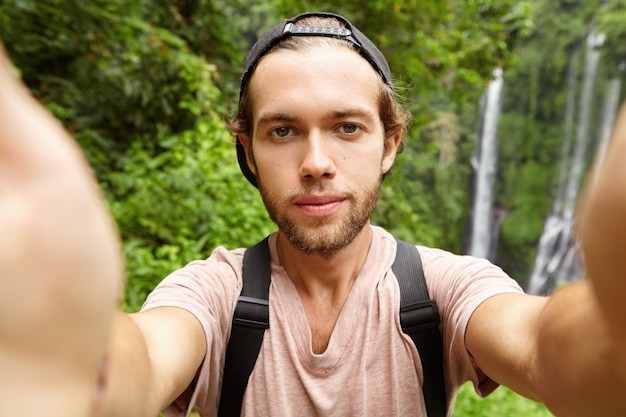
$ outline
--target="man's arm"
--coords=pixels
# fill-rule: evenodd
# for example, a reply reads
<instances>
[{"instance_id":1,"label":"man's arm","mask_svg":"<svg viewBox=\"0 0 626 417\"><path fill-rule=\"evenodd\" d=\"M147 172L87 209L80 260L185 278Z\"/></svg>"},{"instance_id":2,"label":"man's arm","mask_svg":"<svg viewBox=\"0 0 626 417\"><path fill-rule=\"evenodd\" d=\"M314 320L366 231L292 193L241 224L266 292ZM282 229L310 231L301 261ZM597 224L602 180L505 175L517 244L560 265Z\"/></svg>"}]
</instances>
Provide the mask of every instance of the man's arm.
<instances>
[{"instance_id":1,"label":"man's arm","mask_svg":"<svg viewBox=\"0 0 626 417\"><path fill-rule=\"evenodd\" d=\"M626 317L626 154L626 103L617 115L605 159L588 183L580 213L580 231L589 274L592 278L592 284L601 302L600 307L614 334L622 340L626 340L626 326L624 318Z\"/></svg>"},{"instance_id":2,"label":"man's arm","mask_svg":"<svg viewBox=\"0 0 626 417\"><path fill-rule=\"evenodd\" d=\"M125 277L119 237L91 171L80 150L58 122L36 102L16 77L0 43L0 416L86 417L98 411L98 416L153 416L186 388L194 377L206 350L204 333L200 324L191 314L179 309L157 309L130 316L116 310Z\"/></svg>"},{"instance_id":3,"label":"man's arm","mask_svg":"<svg viewBox=\"0 0 626 417\"><path fill-rule=\"evenodd\" d=\"M206 341L203 329L198 320L190 313L182 309L171 307L163 307L129 315L119 311L114 319L112 335L106 354L108 371L104 387L102 404L95 414L99 417L115 417L124 415L153 417L170 404L191 384L204 358L206 350Z\"/></svg>"},{"instance_id":4,"label":"man's arm","mask_svg":"<svg viewBox=\"0 0 626 417\"><path fill-rule=\"evenodd\" d=\"M86 164L75 144L69 139L59 124L39 106L15 77L4 52L0 49L0 370L0 415L50 415L85 415L96 383L95 376L101 360L110 326L109 321L117 302L123 275L119 244L113 223L104 210L104 204Z\"/></svg>"},{"instance_id":5,"label":"man's arm","mask_svg":"<svg viewBox=\"0 0 626 417\"><path fill-rule=\"evenodd\" d=\"M558 416L591 416L616 417L626 415L626 405L623 395L626 390L626 309L626 162L626 105L620 113L614 128L607 158L596 179L589 182L582 201L580 216L580 231L590 280L567 286L550 297L535 297L524 295L506 294L493 297L482 304L473 315L467 329L466 344L477 363L491 378L514 389L521 394L543 402Z\"/></svg>"}]
</instances>

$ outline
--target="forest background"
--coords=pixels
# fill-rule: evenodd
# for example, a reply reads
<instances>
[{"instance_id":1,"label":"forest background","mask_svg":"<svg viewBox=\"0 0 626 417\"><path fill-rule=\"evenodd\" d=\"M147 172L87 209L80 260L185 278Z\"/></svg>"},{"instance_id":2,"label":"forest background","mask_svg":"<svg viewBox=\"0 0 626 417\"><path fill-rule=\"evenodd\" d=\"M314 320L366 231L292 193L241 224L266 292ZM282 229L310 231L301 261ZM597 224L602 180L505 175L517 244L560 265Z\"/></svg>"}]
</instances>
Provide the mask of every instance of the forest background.
<instances>
[{"instance_id":1,"label":"forest background","mask_svg":"<svg viewBox=\"0 0 626 417\"><path fill-rule=\"evenodd\" d=\"M60 120L83 148L103 189L123 239L129 277L123 305L127 311L137 311L149 291L170 272L194 259L207 257L218 244L231 248L250 246L274 230L256 190L244 180L237 165L232 138L223 119L236 108L239 77L245 53L261 33L283 19L304 11L325 10L344 14L382 49L389 61L405 104L414 114L406 149L398 158L393 174L385 181L373 222L383 226L399 238L460 253L466 251L472 210L472 158L477 145L477 128L481 119L480 101L496 68L504 69L506 90L500 123L500 141L494 205L503 215L493 261L524 285L532 268L543 225L554 198L562 138L567 74L571 57L593 29L605 34L603 65L596 84L602 86L623 74L626 46L626 0L415 0L411 1L383 0L305 1L297 0L7 0L0 2L0 35L17 69L35 96Z\"/></svg>"},{"instance_id":2,"label":"forest background","mask_svg":"<svg viewBox=\"0 0 626 417\"><path fill-rule=\"evenodd\" d=\"M61 121L82 146L100 182L122 234L129 274L124 308L136 311L149 291L168 273L193 259L206 257L218 244L231 248L251 245L274 230L256 190L243 179L236 162L232 140L223 119L235 109L243 57L260 33L285 18L307 10L331 10L345 15L377 43L388 58L406 105L414 114L405 152L399 156L393 175L385 181L373 222L383 226L399 238L460 253L467 251L472 198L472 158L477 146L477 129L481 118L480 101L496 67L504 69L506 94L502 108L495 202L496 211L503 214L493 260L524 286L532 269L542 228L554 198L564 123L567 74L572 56L593 29L606 34L602 70L597 84L601 86L615 77L626 56L626 0L529 0L343 1L263 0L17 0L0 2L0 35L21 75L36 97Z\"/></svg>"},{"instance_id":3,"label":"forest background","mask_svg":"<svg viewBox=\"0 0 626 417\"><path fill-rule=\"evenodd\" d=\"M376 42L388 58L405 103L414 115L405 152L399 157L393 174L385 183L373 221L405 240L462 253L467 249L472 193L472 157L477 146L477 127L480 122L480 100L496 67L504 69L507 91L502 113L495 206L504 215L493 260L524 286L532 267L541 230L555 194L569 59L592 29L606 34L603 71L598 84L609 82L626 55L626 0L548 1L544 0L400 1L388 0L331 2L284 0L93 0L17 0L0 3L0 35L21 75L36 97L63 123L84 149L104 190L122 234L129 274L124 308L136 311L148 292L168 273L192 259L206 257L217 244L231 248L251 245L273 230L256 190L240 176L230 136L222 120L235 109L242 59L259 34L280 20L306 10L331 10L345 15Z\"/></svg>"}]
</instances>

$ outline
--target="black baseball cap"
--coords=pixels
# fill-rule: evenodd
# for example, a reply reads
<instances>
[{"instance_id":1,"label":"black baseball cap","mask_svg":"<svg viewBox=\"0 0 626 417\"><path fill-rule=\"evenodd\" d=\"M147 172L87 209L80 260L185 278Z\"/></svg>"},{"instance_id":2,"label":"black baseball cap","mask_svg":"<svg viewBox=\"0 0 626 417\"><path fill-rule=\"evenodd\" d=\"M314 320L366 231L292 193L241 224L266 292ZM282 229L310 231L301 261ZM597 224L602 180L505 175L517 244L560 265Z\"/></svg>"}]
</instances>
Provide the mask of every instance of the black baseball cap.
<instances>
[{"instance_id":1,"label":"black baseball cap","mask_svg":"<svg viewBox=\"0 0 626 417\"><path fill-rule=\"evenodd\" d=\"M255 43L244 61L244 69L240 85L240 100L253 72L261 59L277 45L282 41L292 36L319 36L343 39L353 44L357 53L366 59L382 78L385 83L393 90L394 88L390 68L382 52L360 31L345 18L337 14L322 12L307 12L286 20L270 29L266 34ZM297 26L298 21L308 17L333 18L344 24L344 28L318 26ZM256 177L248 166L243 146L237 137L236 145L238 161L242 172L249 182L258 187Z\"/></svg>"}]
</instances>

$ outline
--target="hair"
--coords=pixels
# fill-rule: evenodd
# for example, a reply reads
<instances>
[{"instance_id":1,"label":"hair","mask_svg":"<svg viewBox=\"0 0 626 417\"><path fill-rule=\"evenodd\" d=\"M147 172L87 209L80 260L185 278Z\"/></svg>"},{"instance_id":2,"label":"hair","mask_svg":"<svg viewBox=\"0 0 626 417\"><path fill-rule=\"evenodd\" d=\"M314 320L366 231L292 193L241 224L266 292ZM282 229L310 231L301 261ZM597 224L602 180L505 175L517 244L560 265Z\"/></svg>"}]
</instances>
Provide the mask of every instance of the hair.
<instances>
[{"instance_id":1,"label":"hair","mask_svg":"<svg viewBox=\"0 0 626 417\"><path fill-rule=\"evenodd\" d=\"M402 129L402 142L397 150L399 154L404 148L406 130L411 118L411 113L402 107L396 92L379 76L378 80L379 98L379 111L386 139L398 130ZM292 36L280 42L267 52L264 57L276 51L283 49L296 51L321 46L332 46L343 45L355 51L355 46L348 41L336 38L320 36ZM225 118L228 126L234 135L245 134L252 137L252 127L249 90L249 82L240 93L239 103L236 115ZM328 18L313 16L297 21L298 25L307 26L344 27L343 23L333 18Z\"/></svg>"}]
</instances>

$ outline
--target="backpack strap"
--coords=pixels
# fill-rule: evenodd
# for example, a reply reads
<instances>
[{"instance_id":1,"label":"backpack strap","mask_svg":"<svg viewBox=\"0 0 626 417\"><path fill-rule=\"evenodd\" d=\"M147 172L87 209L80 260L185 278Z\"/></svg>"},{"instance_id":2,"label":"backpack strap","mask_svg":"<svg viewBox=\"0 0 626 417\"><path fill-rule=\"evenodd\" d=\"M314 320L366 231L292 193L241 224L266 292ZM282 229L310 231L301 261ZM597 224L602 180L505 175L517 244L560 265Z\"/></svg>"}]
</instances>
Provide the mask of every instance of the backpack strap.
<instances>
[{"instance_id":1,"label":"backpack strap","mask_svg":"<svg viewBox=\"0 0 626 417\"><path fill-rule=\"evenodd\" d=\"M447 409L446 395L443 371L443 343L439 328L440 318L436 303L430 299L418 250L415 246L397 239L396 257L392 269L398 280L400 291L400 321L403 332L411 337L419 353L423 371L423 391L428 417L445 417Z\"/></svg>"},{"instance_id":2,"label":"backpack strap","mask_svg":"<svg viewBox=\"0 0 626 417\"><path fill-rule=\"evenodd\" d=\"M253 369L260 350L264 335L265 329L269 328L269 288L271 276L271 267L268 237L245 251L243 262L243 286L234 313L230 338L227 346L218 416L241 416L241 408L249 377Z\"/></svg>"},{"instance_id":3,"label":"backpack strap","mask_svg":"<svg viewBox=\"0 0 626 417\"><path fill-rule=\"evenodd\" d=\"M244 394L262 344L265 329L269 328L269 288L271 276L270 256L267 238L245 251L243 265L243 287L234 314L231 335L227 346L218 417L240 416ZM446 399L443 372L443 345L438 325L440 321L437 306L429 297L418 251L412 244L397 240L397 252L392 268L399 284L401 297L400 318L403 331L411 337L419 352L423 370L423 389L428 417L444 417L446 413Z\"/></svg>"}]
</instances>

